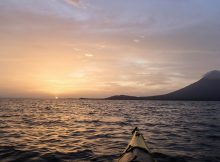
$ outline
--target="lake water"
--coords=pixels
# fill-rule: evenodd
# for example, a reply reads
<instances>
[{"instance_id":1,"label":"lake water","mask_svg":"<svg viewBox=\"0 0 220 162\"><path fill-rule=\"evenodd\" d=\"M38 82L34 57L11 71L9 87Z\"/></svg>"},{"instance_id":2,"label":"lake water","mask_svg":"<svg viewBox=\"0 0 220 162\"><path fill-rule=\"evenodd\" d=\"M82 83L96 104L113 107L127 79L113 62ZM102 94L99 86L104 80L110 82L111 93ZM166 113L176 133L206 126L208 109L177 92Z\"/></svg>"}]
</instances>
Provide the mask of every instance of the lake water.
<instances>
[{"instance_id":1,"label":"lake water","mask_svg":"<svg viewBox=\"0 0 220 162\"><path fill-rule=\"evenodd\" d=\"M115 101L93 100L81 100L63 99L53 100L31 99L0 99L0 162L24 161L44 162L48 161L55 162L63 161L72 162L90 162L104 162L113 161L118 158L131 138L131 132L134 127L138 126L145 138L154 156L158 162L215 162L220 161L220 102L195 102L173 101Z\"/></svg>"}]
</instances>

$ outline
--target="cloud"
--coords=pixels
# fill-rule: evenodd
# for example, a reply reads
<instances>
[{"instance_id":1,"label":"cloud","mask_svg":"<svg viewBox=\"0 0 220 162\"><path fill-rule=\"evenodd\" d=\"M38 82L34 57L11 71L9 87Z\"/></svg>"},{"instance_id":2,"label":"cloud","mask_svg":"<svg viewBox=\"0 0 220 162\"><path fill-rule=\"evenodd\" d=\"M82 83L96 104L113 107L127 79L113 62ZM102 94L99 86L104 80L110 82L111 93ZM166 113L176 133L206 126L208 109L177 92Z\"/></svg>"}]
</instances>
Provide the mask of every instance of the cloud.
<instances>
[{"instance_id":1,"label":"cloud","mask_svg":"<svg viewBox=\"0 0 220 162\"><path fill-rule=\"evenodd\" d=\"M88 57L92 57L94 55L90 53L86 53L85 56Z\"/></svg>"},{"instance_id":2,"label":"cloud","mask_svg":"<svg viewBox=\"0 0 220 162\"><path fill-rule=\"evenodd\" d=\"M139 43L141 41L139 39L135 39L133 40L135 43Z\"/></svg>"},{"instance_id":3,"label":"cloud","mask_svg":"<svg viewBox=\"0 0 220 162\"><path fill-rule=\"evenodd\" d=\"M13 87L17 92L23 89L34 89L42 92L59 90L66 94L79 95L97 95L101 96L122 93L136 95L147 95L165 93L182 87L197 80L205 73L210 70L219 69L220 49L220 31L219 2L214 0L213 4L203 0L199 1L184 1L170 0L166 1L140 0L138 2L131 0L122 1L114 0L53 0L28 0L3 0L0 6L0 40L1 46L0 63L1 61L0 70L1 74L0 89L9 90L13 93ZM17 77L20 80L12 80ZM28 93L24 91L23 94Z\"/></svg>"},{"instance_id":4,"label":"cloud","mask_svg":"<svg viewBox=\"0 0 220 162\"><path fill-rule=\"evenodd\" d=\"M81 0L64 0L64 2L66 2L68 4L78 8L84 8L85 7L81 2Z\"/></svg>"}]
</instances>

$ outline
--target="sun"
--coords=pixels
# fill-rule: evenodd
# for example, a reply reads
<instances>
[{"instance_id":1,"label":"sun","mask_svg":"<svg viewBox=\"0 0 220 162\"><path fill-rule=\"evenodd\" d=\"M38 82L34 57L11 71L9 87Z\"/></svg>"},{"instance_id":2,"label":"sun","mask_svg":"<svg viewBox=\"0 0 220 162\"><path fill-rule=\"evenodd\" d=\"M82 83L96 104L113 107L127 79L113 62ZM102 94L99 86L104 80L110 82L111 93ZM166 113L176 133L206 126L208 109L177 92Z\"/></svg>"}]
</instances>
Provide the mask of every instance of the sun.
<instances>
[{"instance_id":1,"label":"sun","mask_svg":"<svg viewBox=\"0 0 220 162\"><path fill-rule=\"evenodd\" d=\"M56 95L55 99L59 99L58 95L57 97Z\"/></svg>"}]
</instances>

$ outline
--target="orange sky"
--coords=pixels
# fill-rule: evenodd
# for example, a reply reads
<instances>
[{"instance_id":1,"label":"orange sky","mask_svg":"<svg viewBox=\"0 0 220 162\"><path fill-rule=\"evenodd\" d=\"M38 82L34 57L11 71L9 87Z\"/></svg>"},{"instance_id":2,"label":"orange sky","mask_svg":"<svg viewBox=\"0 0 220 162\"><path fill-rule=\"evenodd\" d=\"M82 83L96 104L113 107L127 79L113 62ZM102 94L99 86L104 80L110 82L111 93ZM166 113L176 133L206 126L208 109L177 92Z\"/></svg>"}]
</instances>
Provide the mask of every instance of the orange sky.
<instances>
[{"instance_id":1,"label":"orange sky","mask_svg":"<svg viewBox=\"0 0 220 162\"><path fill-rule=\"evenodd\" d=\"M1 0L0 5L0 93L0 97L105 97L116 94L123 94L143 96L165 93L182 87L199 79L201 75L210 70L219 69L220 52L219 15L219 2L215 0L215 4L209 5L204 1L197 2L169 0L165 2L161 1L141 0L137 4L132 0L123 1L93 0L78 0L74 1L62 0Z\"/></svg>"}]
</instances>

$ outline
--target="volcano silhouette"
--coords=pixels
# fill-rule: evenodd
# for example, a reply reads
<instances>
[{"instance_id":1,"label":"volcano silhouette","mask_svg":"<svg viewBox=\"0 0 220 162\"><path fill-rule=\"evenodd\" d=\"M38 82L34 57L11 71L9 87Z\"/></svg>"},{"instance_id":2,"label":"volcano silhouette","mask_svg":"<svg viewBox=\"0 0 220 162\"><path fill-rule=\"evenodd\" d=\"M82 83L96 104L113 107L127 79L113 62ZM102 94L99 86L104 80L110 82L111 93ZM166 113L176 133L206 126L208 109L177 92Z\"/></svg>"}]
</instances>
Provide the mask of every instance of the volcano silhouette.
<instances>
[{"instance_id":1,"label":"volcano silhouette","mask_svg":"<svg viewBox=\"0 0 220 162\"><path fill-rule=\"evenodd\" d=\"M113 96L106 99L116 99L120 100L121 99L126 100L124 99L143 100L186 100L205 101L220 101L220 71L216 70L209 72L203 76L203 78L196 82L179 90L166 94L162 95L145 97L126 96L124 95L117 96Z\"/></svg>"}]
</instances>

